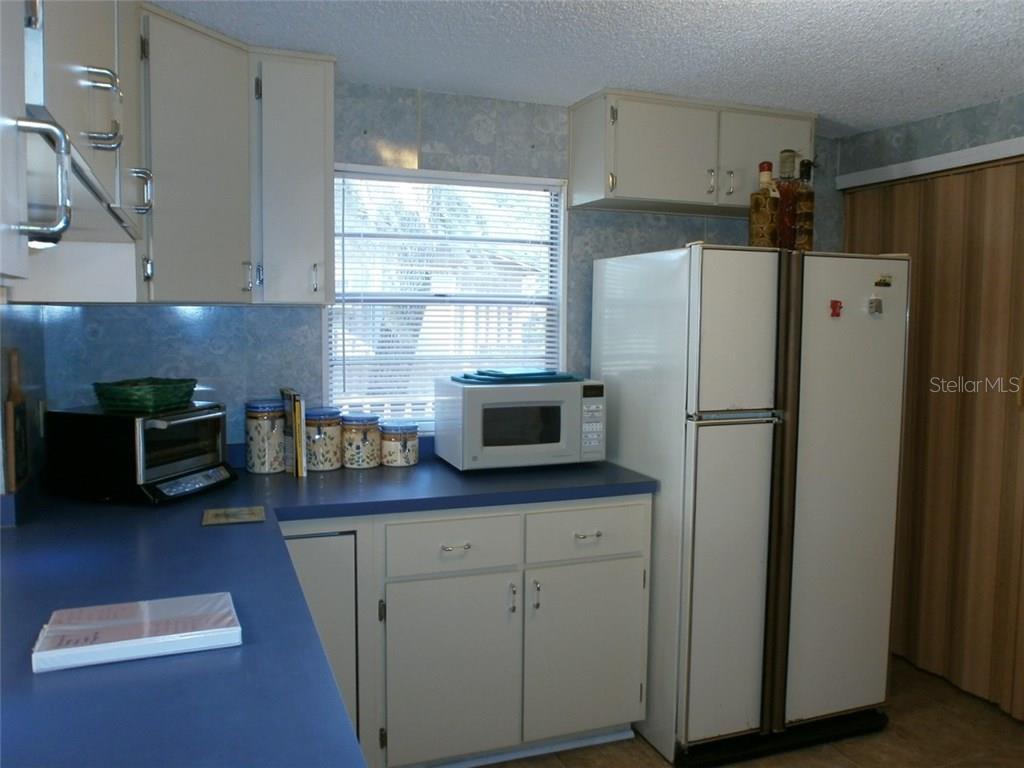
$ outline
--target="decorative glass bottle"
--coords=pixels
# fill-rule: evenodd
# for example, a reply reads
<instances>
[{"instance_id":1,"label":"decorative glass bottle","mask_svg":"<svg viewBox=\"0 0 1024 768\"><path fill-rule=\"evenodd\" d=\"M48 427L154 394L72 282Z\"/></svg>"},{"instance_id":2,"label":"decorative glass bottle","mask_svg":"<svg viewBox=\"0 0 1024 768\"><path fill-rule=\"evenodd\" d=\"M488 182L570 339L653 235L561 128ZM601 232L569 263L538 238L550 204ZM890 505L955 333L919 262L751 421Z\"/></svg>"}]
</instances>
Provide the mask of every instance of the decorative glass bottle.
<instances>
[{"instance_id":1,"label":"decorative glass bottle","mask_svg":"<svg viewBox=\"0 0 1024 768\"><path fill-rule=\"evenodd\" d=\"M795 249L805 251L813 250L814 196L814 192L811 181L813 162L805 159L800 161L799 183L797 189L795 207Z\"/></svg>"},{"instance_id":2,"label":"decorative glass bottle","mask_svg":"<svg viewBox=\"0 0 1024 768\"><path fill-rule=\"evenodd\" d=\"M779 198L772 182L772 162L764 161L758 165L759 175L759 189L751 194L749 216L749 245L753 246L774 247L778 245L778 219Z\"/></svg>"},{"instance_id":3,"label":"decorative glass bottle","mask_svg":"<svg viewBox=\"0 0 1024 768\"><path fill-rule=\"evenodd\" d=\"M776 183L779 194L778 237L778 247L786 249L794 249L796 236L796 197L799 181L795 177L796 151L787 149L780 152L780 176Z\"/></svg>"}]
</instances>

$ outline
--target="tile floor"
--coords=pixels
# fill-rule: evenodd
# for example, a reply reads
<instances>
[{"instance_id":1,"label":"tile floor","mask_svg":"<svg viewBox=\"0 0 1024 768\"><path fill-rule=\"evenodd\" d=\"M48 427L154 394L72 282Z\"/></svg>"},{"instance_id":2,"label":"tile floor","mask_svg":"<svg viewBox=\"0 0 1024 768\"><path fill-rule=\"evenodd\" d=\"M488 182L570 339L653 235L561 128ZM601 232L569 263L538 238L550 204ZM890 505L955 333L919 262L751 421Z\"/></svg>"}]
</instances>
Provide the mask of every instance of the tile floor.
<instances>
[{"instance_id":1,"label":"tile floor","mask_svg":"<svg viewBox=\"0 0 1024 768\"><path fill-rule=\"evenodd\" d=\"M918 670L903 660L894 658L891 667L890 698L886 710L890 717L890 725L883 732L737 764L746 768L1024 768L1024 724L1010 718L993 705L962 692L940 678ZM502 764L501 768L665 768L668 764L641 738L630 741L580 749Z\"/></svg>"}]
</instances>

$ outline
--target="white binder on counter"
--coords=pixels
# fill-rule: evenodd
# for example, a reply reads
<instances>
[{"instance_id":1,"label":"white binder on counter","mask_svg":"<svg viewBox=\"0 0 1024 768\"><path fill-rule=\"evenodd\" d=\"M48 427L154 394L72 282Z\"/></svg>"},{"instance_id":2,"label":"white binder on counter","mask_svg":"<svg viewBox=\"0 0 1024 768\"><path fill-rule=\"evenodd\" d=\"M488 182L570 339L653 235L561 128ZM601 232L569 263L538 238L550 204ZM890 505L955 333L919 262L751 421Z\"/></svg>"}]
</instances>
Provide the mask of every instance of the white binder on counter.
<instances>
[{"instance_id":1,"label":"white binder on counter","mask_svg":"<svg viewBox=\"0 0 1024 768\"><path fill-rule=\"evenodd\" d=\"M68 668L241 645L241 630L230 592L219 592L199 595L57 610L41 629L32 654L32 668L35 673Z\"/></svg>"}]
</instances>

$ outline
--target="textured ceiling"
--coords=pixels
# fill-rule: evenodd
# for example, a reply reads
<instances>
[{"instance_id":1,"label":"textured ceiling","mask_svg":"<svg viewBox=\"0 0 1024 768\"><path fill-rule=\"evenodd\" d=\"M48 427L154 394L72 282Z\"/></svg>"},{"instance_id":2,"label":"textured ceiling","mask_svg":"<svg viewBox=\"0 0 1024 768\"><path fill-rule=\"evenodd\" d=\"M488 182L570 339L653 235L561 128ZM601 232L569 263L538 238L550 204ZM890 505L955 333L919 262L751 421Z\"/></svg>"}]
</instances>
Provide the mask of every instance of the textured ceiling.
<instances>
[{"instance_id":1,"label":"textured ceiling","mask_svg":"<svg viewBox=\"0 0 1024 768\"><path fill-rule=\"evenodd\" d=\"M340 75L347 81L561 105L567 105L605 87L636 89L688 97L818 112L821 134L840 135L906 122L1024 92L1024 0L648 0L342 0L331 2L157 0L161 6L251 44L327 53L336 56Z\"/></svg>"}]
</instances>

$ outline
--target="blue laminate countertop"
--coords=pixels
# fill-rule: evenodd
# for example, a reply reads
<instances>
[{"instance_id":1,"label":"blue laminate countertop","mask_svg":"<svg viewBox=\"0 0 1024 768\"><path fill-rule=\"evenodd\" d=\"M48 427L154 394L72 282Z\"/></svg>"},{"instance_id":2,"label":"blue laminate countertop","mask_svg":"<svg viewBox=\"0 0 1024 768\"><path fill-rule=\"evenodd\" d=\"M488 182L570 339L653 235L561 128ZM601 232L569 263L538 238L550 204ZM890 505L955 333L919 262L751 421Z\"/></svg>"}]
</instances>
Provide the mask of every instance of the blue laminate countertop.
<instances>
[{"instance_id":1,"label":"blue laminate countertop","mask_svg":"<svg viewBox=\"0 0 1024 768\"><path fill-rule=\"evenodd\" d=\"M321 473L310 472L306 479L298 482L279 476L249 476L248 481L265 503L274 507L280 520L387 514L392 513L593 498L621 495L654 493L658 481L608 462L461 472L432 455L411 467L381 467L363 470L343 470Z\"/></svg>"},{"instance_id":2,"label":"blue laminate countertop","mask_svg":"<svg viewBox=\"0 0 1024 768\"><path fill-rule=\"evenodd\" d=\"M90 504L50 498L21 527L0 529L3 631L0 640L0 763L4 768L76 766L189 766L299 767L363 765L363 761L276 521L600 497L653 492L657 484L649 478L607 463L461 473L432 457L413 467L311 474L307 479L241 474L239 481L204 495L160 507ZM54 609L220 591L231 591L244 635L239 647L36 674L31 673L30 652L39 630ZM263 504L268 515L265 523L201 527L204 508Z\"/></svg>"}]
</instances>

